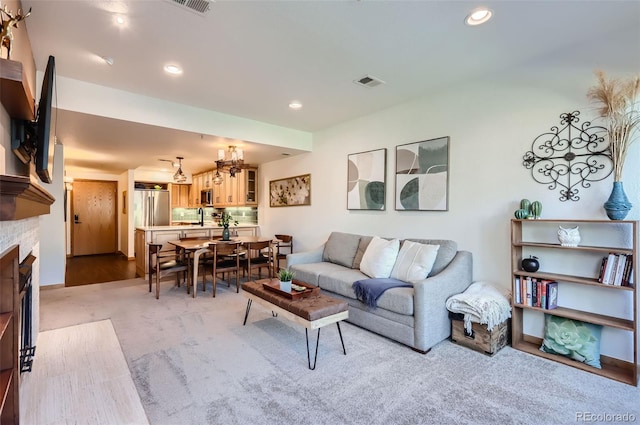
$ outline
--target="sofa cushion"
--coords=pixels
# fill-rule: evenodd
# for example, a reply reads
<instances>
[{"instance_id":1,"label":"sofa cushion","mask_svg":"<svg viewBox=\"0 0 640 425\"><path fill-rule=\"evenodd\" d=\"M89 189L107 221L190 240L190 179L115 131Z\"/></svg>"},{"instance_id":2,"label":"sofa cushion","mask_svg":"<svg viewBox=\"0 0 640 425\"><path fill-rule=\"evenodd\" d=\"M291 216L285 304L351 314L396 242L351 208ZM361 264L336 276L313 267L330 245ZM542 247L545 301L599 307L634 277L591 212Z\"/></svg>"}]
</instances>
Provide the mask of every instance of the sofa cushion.
<instances>
[{"instance_id":1,"label":"sofa cushion","mask_svg":"<svg viewBox=\"0 0 640 425\"><path fill-rule=\"evenodd\" d=\"M428 276L433 276L438 274L447 267L456 255L458 250L456 242L450 240L414 239L412 238L407 240L424 244L439 245L438 253L437 255L432 269Z\"/></svg>"},{"instance_id":2,"label":"sofa cushion","mask_svg":"<svg viewBox=\"0 0 640 425\"><path fill-rule=\"evenodd\" d=\"M354 269L360 269L361 260L369 244L372 239L372 236L361 236L358 248L355 255L352 267Z\"/></svg>"},{"instance_id":3,"label":"sofa cushion","mask_svg":"<svg viewBox=\"0 0 640 425\"><path fill-rule=\"evenodd\" d=\"M351 268L360 240L360 236L358 235L336 232L332 232L325 245L323 256L323 261L337 264Z\"/></svg>"},{"instance_id":4,"label":"sofa cushion","mask_svg":"<svg viewBox=\"0 0 640 425\"><path fill-rule=\"evenodd\" d=\"M303 282L314 285L319 286L319 276L341 270L345 270L345 267L329 262L321 262L317 263L296 264L290 267L290 270L295 273L294 278Z\"/></svg>"},{"instance_id":5,"label":"sofa cushion","mask_svg":"<svg viewBox=\"0 0 640 425\"><path fill-rule=\"evenodd\" d=\"M354 269L347 269L338 266L338 268L322 273L319 277L318 285L329 295L333 294L337 294L360 303L356 297L352 286L355 281L368 278L361 272ZM414 313L414 302L413 298L414 290L411 286L411 288L393 288L384 292L377 301L377 310L382 309L390 311L399 314L412 316Z\"/></svg>"},{"instance_id":6,"label":"sofa cushion","mask_svg":"<svg viewBox=\"0 0 640 425\"><path fill-rule=\"evenodd\" d=\"M340 270L335 269L327 272L320 275L318 283L321 289L341 295L352 299L356 299L356 297L352 286L355 281L368 278L367 276L358 270L345 268L341 267Z\"/></svg>"},{"instance_id":7,"label":"sofa cushion","mask_svg":"<svg viewBox=\"0 0 640 425\"><path fill-rule=\"evenodd\" d=\"M391 274L391 278L397 279L402 281L409 282L426 279L432 268L438 252L439 245L423 244L406 240L402 245Z\"/></svg>"},{"instance_id":8,"label":"sofa cushion","mask_svg":"<svg viewBox=\"0 0 640 425\"><path fill-rule=\"evenodd\" d=\"M360 266L361 271L370 277L375 278L388 278L390 275L396 260L398 253L400 244L398 239L387 240L374 236L368 246L363 256Z\"/></svg>"}]
</instances>

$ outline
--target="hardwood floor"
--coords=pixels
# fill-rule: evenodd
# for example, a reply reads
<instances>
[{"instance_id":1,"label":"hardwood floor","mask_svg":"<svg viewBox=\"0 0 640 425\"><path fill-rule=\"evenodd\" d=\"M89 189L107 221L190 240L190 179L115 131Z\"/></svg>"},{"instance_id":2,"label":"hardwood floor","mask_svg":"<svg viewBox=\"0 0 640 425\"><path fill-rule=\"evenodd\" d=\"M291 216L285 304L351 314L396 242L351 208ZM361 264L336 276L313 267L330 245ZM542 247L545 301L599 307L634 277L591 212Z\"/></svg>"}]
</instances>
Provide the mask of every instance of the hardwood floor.
<instances>
[{"instance_id":1,"label":"hardwood floor","mask_svg":"<svg viewBox=\"0 0 640 425\"><path fill-rule=\"evenodd\" d=\"M72 257L67 259L65 278L65 286L75 286L136 278L135 261L128 261L127 258L120 254L112 253L114 254L105 254L81 256Z\"/></svg>"}]
</instances>

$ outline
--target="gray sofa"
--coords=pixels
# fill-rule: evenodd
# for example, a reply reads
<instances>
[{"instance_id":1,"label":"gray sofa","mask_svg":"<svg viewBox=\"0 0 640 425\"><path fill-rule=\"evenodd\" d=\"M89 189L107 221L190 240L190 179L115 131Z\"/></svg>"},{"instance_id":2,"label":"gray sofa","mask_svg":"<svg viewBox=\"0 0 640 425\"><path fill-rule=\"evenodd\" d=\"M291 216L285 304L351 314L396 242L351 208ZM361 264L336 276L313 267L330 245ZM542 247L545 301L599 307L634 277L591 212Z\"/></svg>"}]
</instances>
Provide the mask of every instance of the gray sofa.
<instances>
[{"instance_id":1,"label":"gray sofa","mask_svg":"<svg viewBox=\"0 0 640 425\"><path fill-rule=\"evenodd\" d=\"M352 286L354 282L368 277L359 270L360 262L368 244L373 237L346 233L332 232L327 242L315 250L287 255L287 267L295 273L295 278L304 282L320 286L322 292L339 299L345 300L349 305L349 322L404 344L424 354L437 343L449 337L451 330L451 324L445 304L446 300L451 296L463 292L472 282L472 256L470 252L457 250L457 244L450 240L406 239L423 244L434 244L440 246L432 269L426 279L412 282L413 287L401 287L389 289L381 295L377 302L377 308L370 308L357 299Z\"/></svg>"}]
</instances>

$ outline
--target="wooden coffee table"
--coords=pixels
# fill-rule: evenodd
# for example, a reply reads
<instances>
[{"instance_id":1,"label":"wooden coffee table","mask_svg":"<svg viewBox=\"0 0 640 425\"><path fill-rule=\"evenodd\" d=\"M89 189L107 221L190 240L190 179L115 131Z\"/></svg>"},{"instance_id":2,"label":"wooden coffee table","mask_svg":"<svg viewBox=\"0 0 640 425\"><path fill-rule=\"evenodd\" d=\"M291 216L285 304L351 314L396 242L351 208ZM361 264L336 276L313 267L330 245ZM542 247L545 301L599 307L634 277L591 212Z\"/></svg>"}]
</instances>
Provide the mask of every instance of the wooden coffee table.
<instances>
[{"instance_id":1,"label":"wooden coffee table","mask_svg":"<svg viewBox=\"0 0 640 425\"><path fill-rule=\"evenodd\" d=\"M271 310L274 317L279 314L289 320L305 327L305 334L307 346L308 368L314 370L316 366L320 332L321 328L327 325L336 323L338 330L344 354L347 355L340 327L340 321L348 319L348 304L344 302L320 293L317 287L296 280L292 283L311 288L303 294L295 293L284 293L274 288L279 279L262 279L254 281L250 281L242 284L243 293L248 300L243 324L245 326L253 300ZM313 366L311 362L308 329L318 329Z\"/></svg>"}]
</instances>

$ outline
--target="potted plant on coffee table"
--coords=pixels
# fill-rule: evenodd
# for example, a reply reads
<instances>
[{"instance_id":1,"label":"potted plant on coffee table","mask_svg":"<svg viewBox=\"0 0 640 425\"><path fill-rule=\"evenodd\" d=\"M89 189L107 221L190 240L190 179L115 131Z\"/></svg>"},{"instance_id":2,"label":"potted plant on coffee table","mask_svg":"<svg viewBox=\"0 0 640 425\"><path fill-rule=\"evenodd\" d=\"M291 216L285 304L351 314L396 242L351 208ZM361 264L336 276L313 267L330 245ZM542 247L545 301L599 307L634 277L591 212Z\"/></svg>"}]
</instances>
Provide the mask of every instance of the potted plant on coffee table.
<instances>
[{"instance_id":1,"label":"potted plant on coffee table","mask_svg":"<svg viewBox=\"0 0 640 425\"><path fill-rule=\"evenodd\" d=\"M289 270L289 269L284 268L286 269L281 269L278 273L278 277L280 281L280 289L283 291L290 292L292 287L291 284L292 284L292 280L294 276L294 272Z\"/></svg>"},{"instance_id":2,"label":"potted plant on coffee table","mask_svg":"<svg viewBox=\"0 0 640 425\"><path fill-rule=\"evenodd\" d=\"M223 210L220 221L218 224L221 227L223 227L222 238L223 241L230 241L229 226L232 221L235 227L239 224L237 220L234 220L229 212Z\"/></svg>"}]
</instances>

